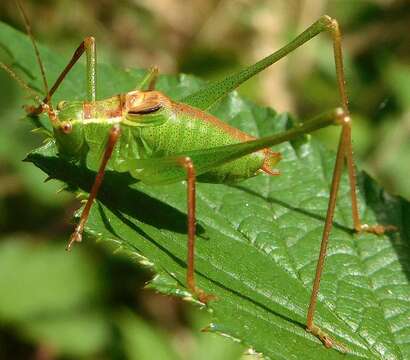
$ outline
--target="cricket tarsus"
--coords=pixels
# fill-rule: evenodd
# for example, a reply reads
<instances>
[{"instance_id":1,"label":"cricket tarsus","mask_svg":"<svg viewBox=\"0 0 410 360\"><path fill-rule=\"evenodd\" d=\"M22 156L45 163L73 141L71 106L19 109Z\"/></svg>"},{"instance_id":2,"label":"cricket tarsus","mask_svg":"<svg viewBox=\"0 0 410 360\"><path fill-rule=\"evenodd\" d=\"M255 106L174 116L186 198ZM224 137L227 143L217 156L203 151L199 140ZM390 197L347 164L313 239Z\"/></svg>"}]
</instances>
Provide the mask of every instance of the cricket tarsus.
<instances>
[{"instance_id":1,"label":"cricket tarsus","mask_svg":"<svg viewBox=\"0 0 410 360\"><path fill-rule=\"evenodd\" d=\"M377 235L383 235L387 233L399 231L397 227L392 225L382 225L378 224L370 226L367 224L361 224L359 229L356 229L356 232L360 233L363 232L371 233Z\"/></svg>"},{"instance_id":2,"label":"cricket tarsus","mask_svg":"<svg viewBox=\"0 0 410 360\"><path fill-rule=\"evenodd\" d=\"M349 351L347 347L343 344L339 342L334 340L325 332L318 327L316 326L311 327L313 328L306 330L311 333L319 339L320 339L324 346L329 349L332 348L336 348L342 352L342 353L346 353Z\"/></svg>"},{"instance_id":3,"label":"cricket tarsus","mask_svg":"<svg viewBox=\"0 0 410 360\"><path fill-rule=\"evenodd\" d=\"M110 159L115 146L120 136L121 132L119 125L114 125L111 129L109 135L108 140L102 160L94 182L91 189L90 194L81 215L80 220L73 233L71 236L66 249L70 251L74 243L82 241L82 235L86 222L87 222L92 205L97 195L104 177L106 167L109 160Z\"/></svg>"}]
</instances>

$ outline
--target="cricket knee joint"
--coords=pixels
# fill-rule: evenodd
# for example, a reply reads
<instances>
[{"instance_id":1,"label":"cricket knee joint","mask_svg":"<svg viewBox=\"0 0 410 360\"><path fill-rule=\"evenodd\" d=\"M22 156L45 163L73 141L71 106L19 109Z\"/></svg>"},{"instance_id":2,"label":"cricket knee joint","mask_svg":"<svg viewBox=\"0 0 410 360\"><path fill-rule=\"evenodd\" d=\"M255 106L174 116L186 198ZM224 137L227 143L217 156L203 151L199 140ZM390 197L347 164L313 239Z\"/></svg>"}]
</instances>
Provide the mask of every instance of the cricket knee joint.
<instances>
[{"instance_id":1,"label":"cricket knee joint","mask_svg":"<svg viewBox=\"0 0 410 360\"><path fill-rule=\"evenodd\" d=\"M350 126L351 124L351 118L350 116L343 108L339 107L335 109L334 117L335 115L335 123L338 125L344 126L346 125Z\"/></svg>"},{"instance_id":2,"label":"cricket knee joint","mask_svg":"<svg viewBox=\"0 0 410 360\"><path fill-rule=\"evenodd\" d=\"M321 18L321 19L327 28L334 34L340 34L340 30L339 25L337 20L333 18L328 15L323 15Z\"/></svg>"},{"instance_id":3,"label":"cricket knee joint","mask_svg":"<svg viewBox=\"0 0 410 360\"><path fill-rule=\"evenodd\" d=\"M111 141L115 141L119 136L121 132L121 127L117 124L110 129L110 133L109 136Z\"/></svg>"},{"instance_id":4,"label":"cricket knee joint","mask_svg":"<svg viewBox=\"0 0 410 360\"><path fill-rule=\"evenodd\" d=\"M95 38L91 36L84 38L84 44L86 48L91 48L95 46Z\"/></svg>"},{"instance_id":5,"label":"cricket knee joint","mask_svg":"<svg viewBox=\"0 0 410 360\"><path fill-rule=\"evenodd\" d=\"M189 177L190 176L195 176L195 171L193 162L191 158L189 157L181 157L179 160L180 165L185 169Z\"/></svg>"},{"instance_id":6,"label":"cricket knee joint","mask_svg":"<svg viewBox=\"0 0 410 360\"><path fill-rule=\"evenodd\" d=\"M181 157L179 160L180 165L187 169L192 168L193 168L193 163L191 158L189 157Z\"/></svg>"}]
</instances>

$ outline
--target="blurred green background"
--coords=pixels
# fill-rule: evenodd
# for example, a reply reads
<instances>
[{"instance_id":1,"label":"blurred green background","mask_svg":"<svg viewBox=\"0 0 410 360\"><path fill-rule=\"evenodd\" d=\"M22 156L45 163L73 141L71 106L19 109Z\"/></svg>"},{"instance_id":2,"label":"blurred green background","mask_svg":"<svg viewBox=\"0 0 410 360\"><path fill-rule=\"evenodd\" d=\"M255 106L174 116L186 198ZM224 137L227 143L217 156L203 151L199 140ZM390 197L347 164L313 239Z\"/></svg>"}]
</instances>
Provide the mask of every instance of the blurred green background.
<instances>
[{"instance_id":1,"label":"blurred green background","mask_svg":"<svg viewBox=\"0 0 410 360\"><path fill-rule=\"evenodd\" d=\"M212 79L257 60L280 47L324 13L338 19L343 31L348 91L354 124L354 146L358 163L392 193L410 198L410 3L405 0L293 0L289 1L261 0L210 1L156 0L81 1L77 0L25 0L24 4L37 40L47 45L67 59L85 36L93 35L97 38L98 60L122 67L147 67L157 64L164 73L185 72ZM241 346L229 340L200 332L208 323L207 316L179 300L140 290L151 275L121 255L112 256L111 250L103 244L86 241L68 256L63 249L72 228L70 224L72 213L79 205L68 193L57 193L60 185L53 182L43 183L45 176L32 165L21 162L27 152L42 141L41 136L31 133L31 125L17 119L23 118L24 95L4 72L0 73L0 359L228 359L251 358ZM330 41L326 36L321 36L241 87L241 93L259 103L272 106L279 111L288 111L304 119L339 104ZM0 20L23 30L21 19L13 1L1 1ZM336 148L338 129L325 129L316 135L330 147Z\"/></svg>"}]
</instances>

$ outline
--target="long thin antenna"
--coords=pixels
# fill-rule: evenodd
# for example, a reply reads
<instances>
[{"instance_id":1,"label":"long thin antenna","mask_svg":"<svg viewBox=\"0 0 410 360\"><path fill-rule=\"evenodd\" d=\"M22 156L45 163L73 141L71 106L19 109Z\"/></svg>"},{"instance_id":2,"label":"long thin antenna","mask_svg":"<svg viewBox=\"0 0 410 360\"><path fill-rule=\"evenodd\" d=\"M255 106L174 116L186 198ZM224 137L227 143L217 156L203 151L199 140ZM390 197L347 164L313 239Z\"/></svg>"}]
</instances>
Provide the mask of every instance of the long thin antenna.
<instances>
[{"instance_id":1,"label":"long thin antenna","mask_svg":"<svg viewBox=\"0 0 410 360\"><path fill-rule=\"evenodd\" d=\"M48 104L41 100L40 96L32 89L28 85L25 81L21 78L7 65L0 61L0 68L4 69L22 88L28 92L33 99L38 103L39 107L37 108L30 106L26 106L24 107L29 116L32 115L37 115L43 112L47 113L51 122L55 126L60 126L60 122L58 118L51 105Z\"/></svg>"},{"instance_id":2,"label":"long thin antenna","mask_svg":"<svg viewBox=\"0 0 410 360\"><path fill-rule=\"evenodd\" d=\"M25 81L21 78L8 66L2 62L0 60L0 67L4 69L14 80L16 80L19 85L30 94L31 97L41 106L44 104L37 93L32 89L31 89Z\"/></svg>"},{"instance_id":3,"label":"long thin antenna","mask_svg":"<svg viewBox=\"0 0 410 360\"><path fill-rule=\"evenodd\" d=\"M39 64L40 69L44 85L47 101L46 103L48 104L50 99L47 80L46 77L44 66L41 60L40 54L31 29L30 23L23 7L20 1L19 0L15 0L16 3L19 9L22 16L27 33L33 45L38 64Z\"/></svg>"}]
</instances>

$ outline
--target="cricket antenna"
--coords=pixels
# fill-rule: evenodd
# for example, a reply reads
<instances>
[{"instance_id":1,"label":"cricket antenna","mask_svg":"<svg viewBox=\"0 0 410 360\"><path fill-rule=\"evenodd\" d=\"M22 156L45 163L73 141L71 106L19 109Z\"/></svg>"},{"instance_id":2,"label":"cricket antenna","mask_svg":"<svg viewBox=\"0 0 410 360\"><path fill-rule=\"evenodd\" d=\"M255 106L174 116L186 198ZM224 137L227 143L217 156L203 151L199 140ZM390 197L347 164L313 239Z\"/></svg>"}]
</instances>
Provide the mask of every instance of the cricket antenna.
<instances>
[{"instance_id":1,"label":"cricket antenna","mask_svg":"<svg viewBox=\"0 0 410 360\"><path fill-rule=\"evenodd\" d=\"M37 102L39 106L37 109L32 106L25 106L26 111L29 115L36 115L42 112L46 112L48 115L52 124L56 125L60 125L60 122L55 112L51 106L43 101L35 91L29 87L27 83L14 72L9 66L4 63L0 61L0 67L8 73L33 99L33 100ZM35 112L39 109L38 113Z\"/></svg>"},{"instance_id":2,"label":"cricket antenna","mask_svg":"<svg viewBox=\"0 0 410 360\"><path fill-rule=\"evenodd\" d=\"M0 67L4 69L23 89L27 91L30 96L41 106L45 105L44 104L37 93L34 90L30 88L26 82L21 78L8 66L2 62L0 60Z\"/></svg>"},{"instance_id":3,"label":"cricket antenna","mask_svg":"<svg viewBox=\"0 0 410 360\"><path fill-rule=\"evenodd\" d=\"M47 94L46 97L46 103L48 104L50 99L49 90L47 80L46 78L44 66L41 60L40 54L35 40L31 29L30 23L23 7L20 1L21 0L15 0L16 3L19 9L22 16L25 27L28 35L33 45L37 61L39 65L44 85L45 93Z\"/></svg>"}]
</instances>

